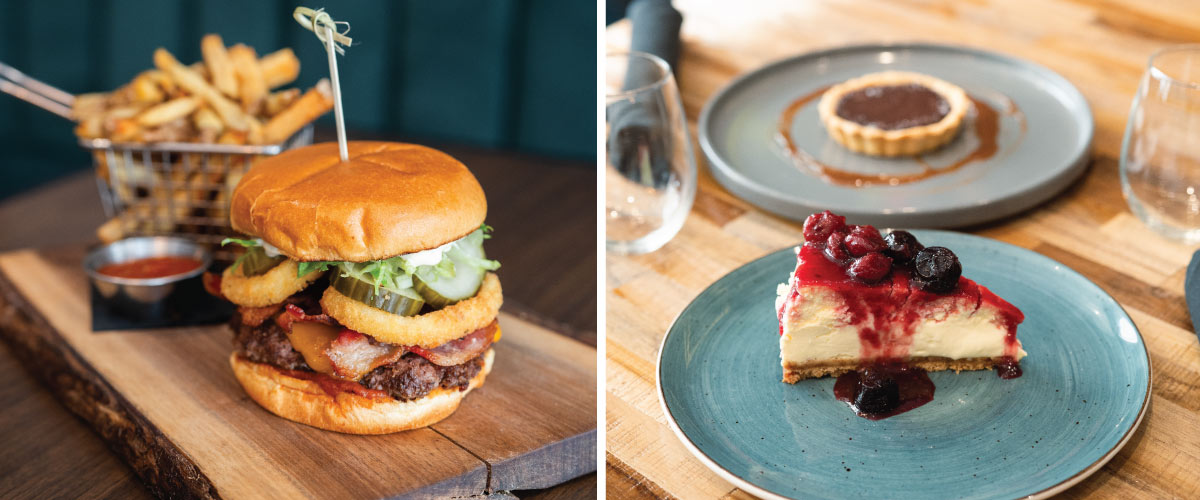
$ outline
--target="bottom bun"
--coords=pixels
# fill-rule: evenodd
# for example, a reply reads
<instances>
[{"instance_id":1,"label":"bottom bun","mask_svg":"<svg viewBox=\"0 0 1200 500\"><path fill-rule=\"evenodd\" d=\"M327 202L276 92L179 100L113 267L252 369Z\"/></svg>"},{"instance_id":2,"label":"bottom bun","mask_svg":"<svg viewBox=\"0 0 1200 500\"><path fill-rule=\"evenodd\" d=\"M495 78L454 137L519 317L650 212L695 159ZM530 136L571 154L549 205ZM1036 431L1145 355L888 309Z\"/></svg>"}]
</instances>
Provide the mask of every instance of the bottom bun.
<instances>
[{"instance_id":1,"label":"bottom bun","mask_svg":"<svg viewBox=\"0 0 1200 500\"><path fill-rule=\"evenodd\" d=\"M425 396L414 400L402 401L391 398L369 398L348 392L338 393L335 397L328 394L315 382L288 376L272 366L248 361L234 352L229 359L236 377L248 395L267 410L283 418L322 429L353 434L383 434L425 427L444 419L453 413L467 393L483 384L492 367L494 351L490 348L485 354L482 369L470 382L467 390L436 388Z\"/></svg>"}]
</instances>

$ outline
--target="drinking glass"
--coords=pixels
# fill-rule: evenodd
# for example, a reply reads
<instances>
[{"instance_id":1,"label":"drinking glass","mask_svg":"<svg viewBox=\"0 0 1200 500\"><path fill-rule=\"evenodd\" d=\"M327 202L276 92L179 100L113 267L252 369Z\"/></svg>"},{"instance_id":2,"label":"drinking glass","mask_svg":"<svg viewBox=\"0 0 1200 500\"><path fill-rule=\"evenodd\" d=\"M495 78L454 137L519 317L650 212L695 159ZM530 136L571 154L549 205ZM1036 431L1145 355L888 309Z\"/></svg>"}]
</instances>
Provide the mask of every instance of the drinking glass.
<instances>
[{"instance_id":1,"label":"drinking glass","mask_svg":"<svg viewBox=\"0 0 1200 500\"><path fill-rule=\"evenodd\" d=\"M608 251L625 254L647 253L659 249L679 232L690 210L696 191L696 167L679 93L669 65L659 57L647 53L631 52L606 55L606 130L607 136L605 173L606 201L605 209L606 247Z\"/></svg>"},{"instance_id":2,"label":"drinking glass","mask_svg":"<svg viewBox=\"0 0 1200 500\"><path fill-rule=\"evenodd\" d=\"M1133 213L1152 229L1168 237L1190 243L1200 242L1200 45L1183 45L1160 49L1151 56L1132 105L1123 141L1120 162L1120 172L1123 193Z\"/></svg>"}]
</instances>

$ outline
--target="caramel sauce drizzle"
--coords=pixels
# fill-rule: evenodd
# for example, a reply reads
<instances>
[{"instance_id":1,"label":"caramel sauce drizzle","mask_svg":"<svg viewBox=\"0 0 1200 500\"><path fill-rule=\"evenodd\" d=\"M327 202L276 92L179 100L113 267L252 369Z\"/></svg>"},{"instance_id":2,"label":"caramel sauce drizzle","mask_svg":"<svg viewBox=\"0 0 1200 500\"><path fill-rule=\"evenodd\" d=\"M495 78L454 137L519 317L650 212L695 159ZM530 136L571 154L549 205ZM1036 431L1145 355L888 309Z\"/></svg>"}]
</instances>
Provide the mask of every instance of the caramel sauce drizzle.
<instances>
[{"instance_id":1,"label":"caramel sauce drizzle","mask_svg":"<svg viewBox=\"0 0 1200 500\"><path fill-rule=\"evenodd\" d=\"M798 147L791 135L790 129L796 114L807 105L822 96L831 86L825 86L798 98L788 105L782 113L777 132L777 137L788 155L797 166L811 171L832 184L856 187L876 185L902 185L955 171L972 162L986 160L998 152L999 114L991 105L973 96L968 96L977 112L973 122L974 133L980 142L975 149L949 166L936 168L926 162L922 156L912 157L922 168L920 172L896 175L886 173L868 174L843 170L820 162L808 152ZM1023 115L1013 101L1009 100L1007 114L1017 116L1023 133L1026 126Z\"/></svg>"}]
</instances>

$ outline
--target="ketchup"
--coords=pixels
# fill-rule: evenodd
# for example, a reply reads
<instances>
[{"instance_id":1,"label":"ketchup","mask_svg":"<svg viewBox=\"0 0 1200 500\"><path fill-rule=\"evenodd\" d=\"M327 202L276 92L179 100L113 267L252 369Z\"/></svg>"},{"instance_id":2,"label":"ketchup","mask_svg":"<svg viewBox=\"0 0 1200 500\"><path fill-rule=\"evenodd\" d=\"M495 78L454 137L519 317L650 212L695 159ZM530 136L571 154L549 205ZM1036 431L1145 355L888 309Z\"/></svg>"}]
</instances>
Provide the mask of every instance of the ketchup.
<instances>
[{"instance_id":1,"label":"ketchup","mask_svg":"<svg viewBox=\"0 0 1200 500\"><path fill-rule=\"evenodd\" d=\"M116 263L108 264L96 269L98 273L113 277L133 279L146 279L170 276L186 273L202 266L203 262L197 259L189 257L151 257Z\"/></svg>"}]
</instances>

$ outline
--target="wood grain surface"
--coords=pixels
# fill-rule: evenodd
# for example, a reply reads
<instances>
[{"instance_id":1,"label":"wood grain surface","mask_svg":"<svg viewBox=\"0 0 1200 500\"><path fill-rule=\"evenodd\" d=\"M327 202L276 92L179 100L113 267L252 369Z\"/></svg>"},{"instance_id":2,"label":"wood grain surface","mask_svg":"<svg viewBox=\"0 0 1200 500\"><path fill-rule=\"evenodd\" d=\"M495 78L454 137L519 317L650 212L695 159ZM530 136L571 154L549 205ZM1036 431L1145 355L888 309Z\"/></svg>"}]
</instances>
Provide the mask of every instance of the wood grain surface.
<instances>
[{"instance_id":1,"label":"wood grain surface","mask_svg":"<svg viewBox=\"0 0 1200 500\"><path fill-rule=\"evenodd\" d=\"M86 280L79 266L83 249L75 248L59 252L18 251L0 255L0 313L5 321L0 331L19 359L67 406L91 425L115 453L125 459L153 493L163 496L250 498L265 497L362 498L400 495L475 496L500 490L546 488L592 471L595 465L595 351L585 345L502 312L500 320L506 335L496 346L496 364L486 384L466 398L453 417L425 429L383 436L353 436L323 431L280 419L259 408L241 390L227 364L231 334L222 326L136 331L91 332Z\"/></svg>"},{"instance_id":2,"label":"wood grain surface","mask_svg":"<svg viewBox=\"0 0 1200 500\"><path fill-rule=\"evenodd\" d=\"M1184 272L1194 248L1166 240L1146 228L1129 211L1121 195L1117 157L1130 103L1150 52L1165 45L1200 41L1200 8L1192 1L1143 2L1131 0L896 1L886 0L811 2L769 1L737 3L676 0L684 16L683 44L676 74L692 132L702 104L734 77L774 60L814 50L859 43L922 41L958 44L1006 53L1045 65L1073 82L1090 102L1097 123L1092 162L1084 178L1048 203L1004 220L963 230L1032 249L1079 271L1114 296L1131 315L1146 341L1154 368L1152 403L1144 423L1121 452L1098 472L1062 495L1069 498L1197 498L1200 492L1200 380L1200 348L1184 303ZM660 341L673 318L706 286L743 263L801 241L801 226L765 213L729 194L715 182L698 154L701 174L695 206L681 233L660 251L638 257L607 256L606 280L607 480L609 496L624 498L677 497L681 498L750 497L696 461L668 428L656 395L653 371ZM628 48L631 26L625 20L607 29L608 50Z\"/></svg>"},{"instance_id":3,"label":"wood grain surface","mask_svg":"<svg viewBox=\"0 0 1200 500\"><path fill-rule=\"evenodd\" d=\"M439 147L467 164L483 185L489 201L488 222L498 230L486 246L490 257L502 261L505 280L505 311L594 347L596 335L595 172L590 163L563 161L499 151L440 145ZM14 381L4 387L3 397L25 403L18 411L0 412L0 441L9 445L8 452L0 462L0 498L94 497L111 495L118 498L148 497L135 474L108 450L87 424L63 407L21 367L8 348L0 348L0 378ZM93 175L86 171L0 202L0 251L92 244L96 227L105 221ZM570 495L597 484L595 473L589 479L572 481L561 493ZM334 132L329 128L317 127L317 141L333 140ZM352 133L354 137L396 141L403 138ZM556 489L542 492L526 490L517 495L557 494ZM91 487L75 479L84 477Z\"/></svg>"}]
</instances>

